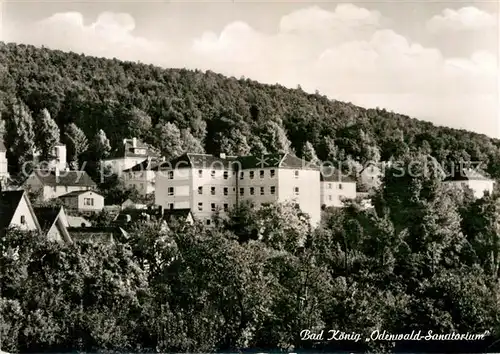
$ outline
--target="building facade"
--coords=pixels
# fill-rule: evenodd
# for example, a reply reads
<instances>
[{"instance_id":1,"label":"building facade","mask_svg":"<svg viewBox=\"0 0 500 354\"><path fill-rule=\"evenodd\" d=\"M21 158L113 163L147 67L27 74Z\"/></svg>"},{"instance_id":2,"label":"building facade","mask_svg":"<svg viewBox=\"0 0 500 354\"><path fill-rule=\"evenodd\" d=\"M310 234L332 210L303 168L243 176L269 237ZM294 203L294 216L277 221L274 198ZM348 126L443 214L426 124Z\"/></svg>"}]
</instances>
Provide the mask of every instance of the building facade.
<instances>
[{"instance_id":1,"label":"building facade","mask_svg":"<svg viewBox=\"0 0 500 354\"><path fill-rule=\"evenodd\" d=\"M122 176L123 171L131 168L145 161L148 157L159 158L158 153L148 145L136 138L123 140L123 145L113 152L110 158L104 159L102 161L102 165L110 170L110 172L119 176Z\"/></svg>"},{"instance_id":2,"label":"building facade","mask_svg":"<svg viewBox=\"0 0 500 354\"><path fill-rule=\"evenodd\" d=\"M22 184L23 187L30 191L39 193L40 199L44 201L59 197L65 194L73 192L91 190L96 188L96 184L85 171L60 171L56 169L55 171L43 170L34 170Z\"/></svg>"},{"instance_id":3,"label":"building facade","mask_svg":"<svg viewBox=\"0 0 500 354\"><path fill-rule=\"evenodd\" d=\"M4 233L8 228L18 228L25 231L41 231L41 228L35 213L26 192L22 190L16 191L6 191L0 192L0 233Z\"/></svg>"},{"instance_id":4,"label":"building facade","mask_svg":"<svg viewBox=\"0 0 500 354\"><path fill-rule=\"evenodd\" d=\"M94 191L90 190L82 190L80 191L76 191L60 196L59 199L62 200L68 209L80 211L85 212L98 212L104 209L104 197Z\"/></svg>"},{"instance_id":5,"label":"building facade","mask_svg":"<svg viewBox=\"0 0 500 354\"><path fill-rule=\"evenodd\" d=\"M464 168L454 172L448 176L443 180L443 183L454 188L462 189L467 187L471 189L473 193L475 198L481 198L487 193L492 194L494 187L494 181L491 179L486 177L482 174L472 169L468 168Z\"/></svg>"},{"instance_id":6,"label":"building facade","mask_svg":"<svg viewBox=\"0 0 500 354\"><path fill-rule=\"evenodd\" d=\"M321 191L321 203L322 207L344 207L344 199L355 199L357 196L355 179L349 176L342 175L342 172L335 168L323 168L321 172L321 181L320 185Z\"/></svg>"},{"instance_id":7,"label":"building facade","mask_svg":"<svg viewBox=\"0 0 500 354\"><path fill-rule=\"evenodd\" d=\"M7 150L3 142L4 141L0 139L0 180L8 179L9 178L8 165L8 161L6 156Z\"/></svg>"},{"instance_id":8,"label":"building facade","mask_svg":"<svg viewBox=\"0 0 500 354\"><path fill-rule=\"evenodd\" d=\"M261 157L248 156L242 157L230 157L188 153L166 164L160 164L156 169L156 179L155 204L161 206L165 209L191 209L194 217L209 224L212 217L215 212L225 213L243 201L249 201L257 208L266 203L283 202L293 202L298 204L303 212L309 214L312 224L319 223L321 212L320 190L319 185L320 181L319 168L289 154L265 155Z\"/></svg>"},{"instance_id":9,"label":"building facade","mask_svg":"<svg viewBox=\"0 0 500 354\"><path fill-rule=\"evenodd\" d=\"M144 161L130 168L123 171L123 180L126 187L130 189L135 189L139 194L143 196L153 194L155 190L155 184L156 174L153 168L159 163L163 161L151 158L153 157L147 157Z\"/></svg>"}]
</instances>

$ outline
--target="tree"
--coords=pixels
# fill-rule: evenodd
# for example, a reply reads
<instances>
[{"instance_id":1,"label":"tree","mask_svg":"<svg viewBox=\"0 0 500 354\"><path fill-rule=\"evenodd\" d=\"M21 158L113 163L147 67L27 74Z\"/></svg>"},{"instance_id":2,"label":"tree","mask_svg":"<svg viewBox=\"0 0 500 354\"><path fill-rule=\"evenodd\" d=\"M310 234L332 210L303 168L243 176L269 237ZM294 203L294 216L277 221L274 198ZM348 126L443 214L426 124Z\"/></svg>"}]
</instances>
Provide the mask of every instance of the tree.
<instances>
[{"instance_id":1,"label":"tree","mask_svg":"<svg viewBox=\"0 0 500 354\"><path fill-rule=\"evenodd\" d=\"M64 139L68 148L68 155L70 161L70 165L73 170L78 170L79 166L79 159L82 153L86 152L89 146L87 138L82 130L74 123L70 123L66 128L65 126Z\"/></svg>"},{"instance_id":2,"label":"tree","mask_svg":"<svg viewBox=\"0 0 500 354\"><path fill-rule=\"evenodd\" d=\"M270 120L265 122L260 131L259 136L264 146L269 153L289 153L291 149L291 143L288 138L286 133L280 121L276 122Z\"/></svg>"},{"instance_id":3,"label":"tree","mask_svg":"<svg viewBox=\"0 0 500 354\"><path fill-rule=\"evenodd\" d=\"M183 142L183 152L198 153L204 153L204 150L202 142L192 135L189 129L183 129L180 133L182 142Z\"/></svg>"},{"instance_id":4,"label":"tree","mask_svg":"<svg viewBox=\"0 0 500 354\"><path fill-rule=\"evenodd\" d=\"M49 112L47 109L43 109L37 116L35 124L35 146L39 149L40 153L40 161L48 161L55 157L52 156L54 147L60 142L60 132L59 128L56 123L51 117Z\"/></svg>"},{"instance_id":5,"label":"tree","mask_svg":"<svg viewBox=\"0 0 500 354\"><path fill-rule=\"evenodd\" d=\"M27 166L25 164L33 161L33 156L35 145L34 122L28 107L23 102L19 101L14 104L10 105L6 115L6 131L4 136L4 140L9 149L10 161L17 161L18 167Z\"/></svg>"},{"instance_id":6,"label":"tree","mask_svg":"<svg viewBox=\"0 0 500 354\"><path fill-rule=\"evenodd\" d=\"M165 156L168 160L176 157L180 155L184 152L184 141L183 143L181 132L175 123L163 123L159 124L155 127L156 135L156 147L160 149L162 156Z\"/></svg>"},{"instance_id":7,"label":"tree","mask_svg":"<svg viewBox=\"0 0 500 354\"><path fill-rule=\"evenodd\" d=\"M302 150L302 157L303 159L317 165L321 164L320 163L320 161L318 157L314 148L310 142L306 142Z\"/></svg>"},{"instance_id":8,"label":"tree","mask_svg":"<svg viewBox=\"0 0 500 354\"><path fill-rule=\"evenodd\" d=\"M109 139L107 139L105 132L101 129L100 129L94 138L92 145L93 151L97 160L100 160L106 158L109 154L111 150L111 145L110 147Z\"/></svg>"}]
</instances>

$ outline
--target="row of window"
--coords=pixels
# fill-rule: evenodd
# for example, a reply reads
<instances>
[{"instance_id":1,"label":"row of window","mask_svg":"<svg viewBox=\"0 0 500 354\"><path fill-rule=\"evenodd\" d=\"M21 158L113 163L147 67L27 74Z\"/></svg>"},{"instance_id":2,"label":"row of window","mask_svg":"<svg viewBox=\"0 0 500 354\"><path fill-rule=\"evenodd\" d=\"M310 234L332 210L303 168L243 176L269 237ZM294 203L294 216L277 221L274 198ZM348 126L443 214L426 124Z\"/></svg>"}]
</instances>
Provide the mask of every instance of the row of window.
<instances>
[{"instance_id":1,"label":"row of window","mask_svg":"<svg viewBox=\"0 0 500 354\"><path fill-rule=\"evenodd\" d=\"M338 189L342 190L343 188L342 184L340 182L337 186ZM332 189L332 183L328 183L328 189Z\"/></svg>"},{"instance_id":2,"label":"row of window","mask_svg":"<svg viewBox=\"0 0 500 354\"><path fill-rule=\"evenodd\" d=\"M84 198L84 205L87 206L94 206L94 199L92 198Z\"/></svg>"},{"instance_id":3,"label":"row of window","mask_svg":"<svg viewBox=\"0 0 500 354\"><path fill-rule=\"evenodd\" d=\"M249 180L250 179L254 179L255 177L255 171L248 171ZM270 169L272 170L269 170L269 175L272 179L273 178L275 177L276 173L274 169ZM223 171L223 178L228 180L229 176L229 171ZM265 177L265 170L260 170L259 172L259 176L261 179ZM169 171L168 174L168 179L173 179L174 177L174 171ZM198 170L198 177L202 179L204 170ZM214 178L216 177L216 172L215 170L211 170L211 177ZM299 178L299 172L297 169L294 173L295 178ZM244 179L245 174L243 170L241 173L240 171L240 179ZM232 175L236 174L233 170Z\"/></svg>"},{"instance_id":4,"label":"row of window","mask_svg":"<svg viewBox=\"0 0 500 354\"><path fill-rule=\"evenodd\" d=\"M169 187L168 190L168 196L173 196L175 193L174 187ZM274 186L270 186L269 191L271 195L275 195L276 193L276 187ZM256 188L254 187L250 187L249 190L249 195L255 195L256 193ZM224 186L223 191L223 195L228 195L229 193L229 188ZM216 195L216 187L211 187L210 192L211 195ZM245 194L245 188L240 188L239 191L240 196L244 196ZM261 195L265 195L265 187L260 187L259 191ZM294 195L299 195L299 187L294 187L293 192L294 190ZM201 195L203 194L203 187L199 186L201 187L198 187L198 194Z\"/></svg>"}]
</instances>

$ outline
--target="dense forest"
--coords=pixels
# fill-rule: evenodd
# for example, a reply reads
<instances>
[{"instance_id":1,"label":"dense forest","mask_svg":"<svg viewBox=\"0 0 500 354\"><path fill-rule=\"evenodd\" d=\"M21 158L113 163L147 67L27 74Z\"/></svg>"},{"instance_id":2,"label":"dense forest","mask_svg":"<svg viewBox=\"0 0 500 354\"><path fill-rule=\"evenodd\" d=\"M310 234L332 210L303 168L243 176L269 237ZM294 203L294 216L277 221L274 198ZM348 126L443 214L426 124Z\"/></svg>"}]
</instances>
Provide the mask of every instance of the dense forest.
<instances>
[{"instance_id":1,"label":"dense forest","mask_svg":"<svg viewBox=\"0 0 500 354\"><path fill-rule=\"evenodd\" d=\"M114 150L124 138L137 137L161 150L167 158L189 150L195 152L241 154L283 151L292 151L300 157L332 162L356 161L362 164L368 160L386 160L400 157L405 153L418 151L433 155L439 162L462 161L481 162L483 170L496 178L500 177L500 141L467 131L441 127L382 109L364 109L351 104L330 99L318 93L309 94L299 89L288 89L279 85L266 85L244 78L230 78L209 71L205 72L179 69L164 69L151 65L99 58L26 45L0 43L0 107L7 124L20 115L32 115L34 123L14 122L6 127L7 142L11 141L10 154L15 162L30 159L22 155L29 145L30 137L37 134L24 131L28 125L37 131L43 116L49 115L56 123L62 140L70 145L70 159L75 162L92 161L108 153L110 149L92 149L92 142L103 138ZM48 139L40 137L41 145Z\"/></svg>"}]
</instances>

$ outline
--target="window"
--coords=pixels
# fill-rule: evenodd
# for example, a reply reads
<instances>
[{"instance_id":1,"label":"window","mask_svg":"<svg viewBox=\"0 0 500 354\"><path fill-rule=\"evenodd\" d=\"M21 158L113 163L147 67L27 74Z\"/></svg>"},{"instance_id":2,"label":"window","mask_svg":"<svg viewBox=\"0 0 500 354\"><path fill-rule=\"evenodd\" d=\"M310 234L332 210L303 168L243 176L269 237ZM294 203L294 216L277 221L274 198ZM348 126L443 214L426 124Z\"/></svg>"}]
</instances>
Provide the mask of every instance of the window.
<instances>
[{"instance_id":1,"label":"window","mask_svg":"<svg viewBox=\"0 0 500 354\"><path fill-rule=\"evenodd\" d=\"M250 195L254 195L255 193L255 189L256 188L252 187L250 189Z\"/></svg>"},{"instance_id":2,"label":"window","mask_svg":"<svg viewBox=\"0 0 500 354\"><path fill-rule=\"evenodd\" d=\"M212 212L216 211L216 205L217 204L213 203L211 205L211 210Z\"/></svg>"},{"instance_id":3,"label":"window","mask_svg":"<svg viewBox=\"0 0 500 354\"><path fill-rule=\"evenodd\" d=\"M249 177L250 179L254 179L254 171L250 171L249 173Z\"/></svg>"},{"instance_id":4,"label":"window","mask_svg":"<svg viewBox=\"0 0 500 354\"><path fill-rule=\"evenodd\" d=\"M328 189L332 189L332 184L330 183L328 183Z\"/></svg>"},{"instance_id":5,"label":"window","mask_svg":"<svg viewBox=\"0 0 500 354\"><path fill-rule=\"evenodd\" d=\"M299 176L299 171L296 170L295 172L294 170L294 174L295 178L298 178Z\"/></svg>"},{"instance_id":6,"label":"window","mask_svg":"<svg viewBox=\"0 0 500 354\"><path fill-rule=\"evenodd\" d=\"M67 194L68 190L68 186L65 186L65 191Z\"/></svg>"},{"instance_id":7,"label":"window","mask_svg":"<svg viewBox=\"0 0 500 354\"><path fill-rule=\"evenodd\" d=\"M329 201L332 201L332 195L329 195L328 197Z\"/></svg>"},{"instance_id":8,"label":"window","mask_svg":"<svg viewBox=\"0 0 500 354\"><path fill-rule=\"evenodd\" d=\"M226 202L223 206L225 212L227 212L229 208L229 206Z\"/></svg>"},{"instance_id":9,"label":"window","mask_svg":"<svg viewBox=\"0 0 500 354\"><path fill-rule=\"evenodd\" d=\"M174 194L174 189L173 187L169 187L168 190L168 194L169 196L173 196Z\"/></svg>"},{"instance_id":10,"label":"window","mask_svg":"<svg viewBox=\"0 0 500 354\"><path fill-rule=\"evenodd\" d=\"M198 176L199 178L203 177L203 170L198 170Z\"/></svg>"},{"instance_id":11,"label":"window","mask_svg":"<svg viewBox=\"0 0 500 354\"><path fill-rule=\"evenodd\" d=\"M264 187L260 187L260 195L264 195L265 193L265 188Z\"/></svg>"},{"instance_id":12,"label":"window","mask_svg":"<svg viewBox=\"0 0 500 354\"><path fill-rule=\"evenodd\" d=\"M270 171L270 177L273 178L275 177L275 170L273 169L271 170Z\"/></svg>"},{"instance_id":13,"label":"window","mask_svg":"<svg viewBox=\"0 0 500 354\"><path fill-rule=\"evenodd\" d=\"M201 203L198 203L198 211L203 211L203 203L199 202Z\"/></svg>"},{"instance_id":14,"label":"window","mask_svg":"<svg viewBox=\"0 0 500 354\"><path fill-rule=\"evenodd\" d=\"M244 179L244 172L240 172L240 179Z\"/></svg>"},{"instance_id":15,"label":"window","mask_svg":"<svg viewBox=\"0 0 500 354\"><path fill-rule=\"evenodd\" d=\"M261 179L264 178L264 170L260 170L260 177Z\"/></svg>"},{"instance_id":16,"label":"window","mask_svg":"<svg viewBox=\"0 0 500 354\"><path fill-rule=\"evenodd\" d=\"M295 195L299 195L299 187L294 187L294 193Z\"/></svg>"},{"instance_id":17,"label":"window","mask_svg":"<svg viewBox=\"0 0 500 354\"><path fill-rule=\"evenodd\" d=\"M228 171L224 171L223 174L223 178L227 180L229 176L229 175Z\"/></svg>"},{"instance_id":18,"label":"window","mask_svg":"<svg viewBox=\"0 0 500 354\"><path fill-rule=\"evenodd\" d=\"M244 188L240 188L240 195L243 196L244 194Z\"/></svg>"},{"instance_id":19,"label":"window","mask_svg":"<svg viewBox=\"0 0 500 354\"><path fill-rule=\"evenodd\" d=\"M341 190L343 189L343 186L340 182L338 185L338 189Z\"/></svg>"},{"instance_id":20,"label":"window","mask_svg":"<svg viewBox=\"0 0 500 354\"><path fill-rule=\"evenodd\" d=\"M174 209L174 204L173 203L169 203L169 209L172 209L170 210Z\"/></svg>"},{"instance_id":21,"label":"window","mask_svg":"<svg viewBox=\"0 0 500 354\"><path fill-rule=\"evenodd\" d=\"M275 186L271 186L270 189L270 193L274 195L276 191L276 187Z\"/></svg>"},{"instance_id":22,"label":"window","mask_svg":"<svg viewBox=\"0 0 500 354\"><path fill-rule=\"evenodd\" d=\"M56 192L57 190L57 186L53 186L53 191Z\"/></svg>"},{"instance_id":23,"label":"window","mask_svg":"<svg viewBox=\"0 0 500 354\"><path fill-rule=\"evenodd\" d=\"M173 179L174 177L174 172L173 171L169 171L168 174L168 179Z\"/></svg>"},{"instance_id":24,"label":"window","mask_svg":"<svg viewBox=\"0 0 500 354\"><path fill-rule=\"evenodd\" d=\"M26 220L25 215L21 215L20 218L21 225L22 223L23 225L26 224Z\"/></svg>"},{"instance_id":25,"label":"window","mask_svg":"<svg viewBox=\"0 0 500 354\"><path fill-rule=\"evenodd\" d=\"M224 195L226 195L227 197L228 193L228 188L226 187L224 187L223 191Z\"/></svg>"},{"instance_id":26,"label":"window","mask_svg":"<svg viewBox=\"0 0 500 354\"><path fill-rule=\"evenodd\" d=\"M206 220L206 225L209 226L210 226L211 222L211 220L209 219Z\"/></svg>"},{"instance_id":27,"label":"window","mask_svg":"<svg viewBox=\"0 0 500 354\"><path fill-rule=\"evenodd\" d=\"M215 187L211 187L211 195L215 195L216 193L216 191Z\"/></svg>"},{"instance_id":28,"label":"window","mask_svg":"<svg viewBox=\"0 0 500 354\"><path fill-rule=\"evenodd\" d=\"M211 172L211 178L215 178L216 172L217 171L213 170Z\"/></svg>"},{"instance_id":29,"label":"window","mask_svg":"<svg viewBox=\"0 0 500 354\"><path fill-rule=\"evenodd\" d=\"M92 206L94 205L93 201L94 202L93 198L84 198L84 205L87 206Z\"/></svg>"},{"instance_id":30,"label":"window","mask_svg":"<svg viewBox=\"0 0 500 354\"><path fill-rule=\"evenodd\" d=\"M198 194L201 195L203 194L203 187L201 186L199 187L198 188Z\"/></svg>"}]
</instances>

